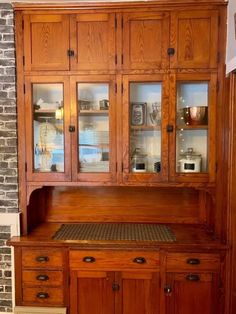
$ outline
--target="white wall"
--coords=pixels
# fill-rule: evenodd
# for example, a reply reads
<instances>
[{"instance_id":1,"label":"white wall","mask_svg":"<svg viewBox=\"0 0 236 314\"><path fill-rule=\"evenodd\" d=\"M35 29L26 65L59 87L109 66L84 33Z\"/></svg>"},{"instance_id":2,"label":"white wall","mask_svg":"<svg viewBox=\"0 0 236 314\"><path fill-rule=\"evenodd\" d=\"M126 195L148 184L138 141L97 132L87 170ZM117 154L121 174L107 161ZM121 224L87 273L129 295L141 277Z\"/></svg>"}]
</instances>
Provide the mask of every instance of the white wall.
<instances>
[{"instance_id":1,"label":"white wall","mask_svg":"<svg viewBox=\"0 0 236 314\"><path fill-rule=\"evenodd\" d=\"M227 44L226 64L226 72L228 73L235 69L236 69L236 42L235 25L234 14L236 14L236 0L229 0L228 11L228 25Z\"/></svg>"}]
</instances>

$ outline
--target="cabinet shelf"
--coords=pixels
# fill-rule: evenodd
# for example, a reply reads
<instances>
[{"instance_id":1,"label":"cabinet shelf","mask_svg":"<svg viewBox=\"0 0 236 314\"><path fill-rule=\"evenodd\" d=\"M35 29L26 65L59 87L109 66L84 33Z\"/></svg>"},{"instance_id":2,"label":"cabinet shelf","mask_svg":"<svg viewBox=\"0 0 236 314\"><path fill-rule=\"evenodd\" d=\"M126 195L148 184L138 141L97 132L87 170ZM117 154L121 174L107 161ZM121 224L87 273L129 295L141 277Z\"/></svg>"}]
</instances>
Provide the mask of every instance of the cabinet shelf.
<instances>
[{"instance_id":1,"label":"cabinet shelf","mask_svg":"<svg viewBox=\"0 0 236 314\"><path fill-rule=\"evenodd\" d=\"M107 115L109 114L109 110L80 110L79 113L81 115Z\"/></svg>"},{"instance_id":2,"label":"cabinet shelf","mask_svg":"<svg viewBox=\"0 0 236 314\"><path fill-rule=\"evenodd\" d=\"M177 126L177 130L206 130L208 129L208 125L185 125L181 126Z\"/></svg>"},{"instance_id":3,"label":"cabinet shelf","mask_svg":"<svg viewBox=\"0 0 236 314\"><path fill-rule=\"evenodd\" d=\"M131 130L135 130L146 131L161 130L161 126L146 125L140 126L133 126L132 124L131 129Z\"/></svg>"}]
</instances>

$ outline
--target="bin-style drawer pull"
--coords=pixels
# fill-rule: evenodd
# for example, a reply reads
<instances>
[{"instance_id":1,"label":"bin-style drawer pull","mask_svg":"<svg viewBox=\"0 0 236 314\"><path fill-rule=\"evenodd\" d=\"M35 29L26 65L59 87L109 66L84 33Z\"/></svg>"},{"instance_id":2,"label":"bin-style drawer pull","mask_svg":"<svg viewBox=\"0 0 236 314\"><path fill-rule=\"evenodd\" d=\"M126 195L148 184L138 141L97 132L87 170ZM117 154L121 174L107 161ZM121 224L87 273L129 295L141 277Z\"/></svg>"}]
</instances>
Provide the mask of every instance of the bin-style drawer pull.
<instances>
[{"instance_id":1,"label":"bin-style drawer pull","mask_svg":"<svg viewBox=\"0 0 236 314\"><path fill-rule=\"evenodd\" d=\"M186 280L191 281L199 281L200 280L200 276L196 274L190 274L186 276Z\"/></svg>"},{"instance_id":2,"label":"bin-style drawer pull","mask_svg":"<svg viewBox=\"0 0 236 314\"><path fill-rule=\"evenodd\" d=\"M48 262L49 261L49 257L47 256L37 256L36 259L36 261L41 263Z\"/></svg>"},{"instance_id":3,"label":"bin-style drawer pull","mask_svg":"<svg viewBox=\"0 0 236 314\"><path fill-rule=\"evenodd\" d=\"M93 257L91 256L86 256L83 258L83 262L88 263L93 263L97 260Z\"/></svg>"},{"instance_id":4,"label":"bin-style drawer pull","mask_svg":"<svg viewBox=\"0 0 236 314\"><path fill-rule=\"evenodd\" d=\"M38 294L37 292L37 296L36 294L37 298L41 299L45 299L49 298L49 294L45 292L39 292Z\"/></svg>"},{"instance_id":5,"label":"bin-style drawer pull","mask_svg":"<svg viewBox=\"0 0 236 314\"><path fill-rule=\"evenodd\" d=\"M187 258L187 262L186 260L187 264L194 265L199 265L200 264L200 260L196 258L189 258L188 260Z\"/></svg>"},{"instance_id":6,"label":"bin-style drawer pull","mask_svg":"<svg viewBox=\"0 0 236 314\"><path fill-rule=\"evenodd\" d=\"M137 257L133 259L133 262L139 264L145 264L146 263L146 259L143 257Z\"/></svg>"},{"instance_id":7,"label":"bin-style drawer pull","mask_svg":"<svg viewBox=\"0 0 236 314\"><path fill-rule=\"evenodd\" d=\"M36 279L40 281L45 281L49 280L49 276L47 275L41 274L37 276Z\"/></svg>"}]
</instances>

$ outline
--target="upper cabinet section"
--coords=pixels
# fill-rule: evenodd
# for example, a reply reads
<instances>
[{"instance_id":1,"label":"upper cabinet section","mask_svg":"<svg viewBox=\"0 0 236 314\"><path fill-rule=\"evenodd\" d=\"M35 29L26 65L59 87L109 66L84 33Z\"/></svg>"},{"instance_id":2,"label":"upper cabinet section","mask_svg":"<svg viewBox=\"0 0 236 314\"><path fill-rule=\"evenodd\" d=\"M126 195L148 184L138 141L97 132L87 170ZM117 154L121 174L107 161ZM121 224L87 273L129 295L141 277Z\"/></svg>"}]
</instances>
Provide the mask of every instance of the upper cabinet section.
<instances>
[{"instance_id":1,"label":"upper cabinet section","mask_svg":"<svg viewBox=\"0 0 236 314\"><path fill-rule=\"evenodd\" d=\"M124 14L123 21L123 65L124 69L161 69L168 68L169 64L168 48L169 42L169 13L152 13L148 12L146 13L132 13Z\"/></svg>"},{"instance_id":2,"label":"upper cabinet section","mask_svg":"<svg viewBox=\"0 0 236 314\"><path fill-rule=\"evenodd\" d=\"M24 59L26 71L65 70L85 71L98 70L106 71L114 70L116 61L115 52L115 14L106 14L108 13L94 14L74 14L68 15L50 14L40 15L36 14L24 15Z\"/></svg>"},{"instance_id":3,"label":"upper cabinet section","mask_svg":"<svg viewBox=\"0 0 236 314\"><path fill-rule=\"evenodd\" d=\"M218 15L217 11L176 11L171 14L171 48L172 48L170 60L170 68L197 68L201 69L208 68L216 68L217 66L218 21Z\"/></svg>"},{"instance_id":4,"label":"upper cabinet section","mask_svg":"<svg viewBox=\"0 0 236 314\"><path fill-rule=\"evenodd\" d=\"M33 14L24 16L24 48L25 70L29 71L40 70L69 70L69 58L68 54L69 46L69 17L66 15L55 15L49 14L41 15Z\"/></svg>"},{"instance_id":5,"label":"upper cabinet section","mask_svg":"<svg viewBox=\"0 0 236 314\"><path fill-rule=\"evenodd\" d=\"M119 12L102 10L94 12L86 11L74 11L57 13L41 12L24 13L23 17L24 27L23 33L24 43L24 70L29 71L48 71L53 70L57 71L90 72L96 71L104 74L119 71L124 72L143 71L156 72L171 69L212 69L217 68L218 50L218 10L194 10L190 11L178 10L169 12L149 10L145 7L145 11L125 11Z\"/></svg>"},{"instance_id":6,"label":"upper cabinet section","mask_svg":"<svg viewBox=\"0 0 236 314\"><path fill-rule=\"evenodd\" d=\"M71 61L71 70L111 70L115 68L115 14L105 14L107 13L97 14L75 14L70 17L70 28L71 52L72 56Z\"/></svg>"}]
</instances>

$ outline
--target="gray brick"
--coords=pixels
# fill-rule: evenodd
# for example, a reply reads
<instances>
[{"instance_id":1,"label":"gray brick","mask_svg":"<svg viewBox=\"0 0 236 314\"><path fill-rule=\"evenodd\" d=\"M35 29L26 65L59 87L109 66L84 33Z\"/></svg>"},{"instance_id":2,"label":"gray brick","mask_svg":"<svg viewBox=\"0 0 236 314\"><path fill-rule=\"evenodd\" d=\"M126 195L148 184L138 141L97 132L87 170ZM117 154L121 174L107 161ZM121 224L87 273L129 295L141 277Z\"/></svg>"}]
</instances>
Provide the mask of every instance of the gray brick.
<instances>
[{"instance_id":1,"label":"gray brick","mask_svg":"<svg viewBox=\"0 0 236 314\"><path fill-rule=\"evenodd\" d=\"M7 146L16 146L17 144L17 139L15 138L10 138L12 139L7 139L6 142Z\"/></svg>"},{"instance_id":2,"label":"gray brick","mask_svg":"<svg viewBox=\"0 0 236 314\"><path fill-rule=\"evenodd\" d=\"M15 76L0 76L0 82L9 82L14 83L15 81ZM4 62L6 62L4 61L8 62L12 60L3 60L4 59L0 60L0 64L2 60L3 63Z\"/></svg>"},{"instance_id":3,"label":"gray brick","mask_svg":"<svg viewBox=\"0 0 236 314\"><path fill-rule=\"evenodd\" d=\"M15 60L13 59L0 59L0 66L13 66L15 64ZM2 45L0 42L0 47L1 49L1 45Z\"/></svg>"},{"instance_id":4,"label":"gray brick","mask_svg":"<svg viewBox=\"0 0 236 314\"><path fill-rule=\"evenodd\" d=\"M12 176L17 175L17 171L14 169L0 169L0 176L3 175Z\"/></svg>"},{"instance_id":5,"label":"gray brick","mask_svg":"<svg viewBox=\"0 0 236 314\"><path fill-rule=\"evenodd\" d=\"M18 205L17 203L17 207L11 208L7 208L7 211L5 212L10 213L18 213L19 211Z\"/></svg>"},{"instance_id":6,"label":"gray brick","mask_svg":"<svg viewBox=\"0 0 236 314\"><path fill-rule=\"evenodd\" d=\"M14 34L3 34L3 41L12 42L14 42ZM1 18L0 20L1 22Z\"/></svg>"},{"instance_id":7,"label":"gray brick","mask_svg":"<svg viewBox=\"0 0 236 314\"><path fill-rule=\"evenodd\" d=\"M2 232L6 233L6 232L10 233L10 226L6 226L0 225L0 232Z\"/></svg>"},{"instance_id":8,"label":"gray brick","mask_svg":"<svg viewBox=\"0 0 236 314\"><path fill-rule=\"evenodd\" d=\"M5 182L8 183L17 183L18 181L17 177L13 176L14 177L5 177ZM0 178L1 180L1 176Z\"/></svg>"},{"instance_id":9,"label":"gray brick","mask_svg":"<svg viewBox=\"0 0 236 314\"><path fill-rule=\"evenodd\" d=\"M9 235L10 237L9 233L5 233L1 232L0 234L0 238L1 240L5 239L9 239Z\"/></svg>"},{"instance_id":10,"label":"gray brick","mask_svg":"<svg viewBox=\"0 0 236 314\"><path fill-rule=\"evenodd\" d=\"M0 250L0 254L10 254L11 253L11 249L7 247L1 247ZM0 279L0 285L3 284Z\"/></svg>"},{"instance_id":11,"label":"gray brick","mask_svg":"<svg viewBox=\"0 0 236 314\"><path fill-rule=\"evenodd\" d=\"M8 75L16 75L16 72L15 67L8 67L6 68L5 69L5 74Z\"/></svg>"},{"instance_id":12,"label":"gray brick","mask_svg":"<svg viewBox=\"0 0 236 314\"><path fill-rule=\"evenodd\" d=\"M12 91L11 91L8 93L8 97L11 98L16 98L16 92Z\"/></svg>"},{"instance_id":13,"label":"gray brick","mask_svg":"<svg viewBox=\"0 0 236 314\"><path fill-rule=\"evenodd\" d=\"M7 25L12 26L14 26L14 19L12 18L8 18L7 21Z\"/></svg>"},{"instance_id":14,"label":"gray brick","mask_svg":"<svg viewBox=\"0 0 236 314\"><path fill-rule=\"evenodd\" d=\"M6 122L5 127L11 130L14 129L16 129L16 122ZM13 135L9 137L15 137Z\"/></svg>"},{"instance_id":15,"label":"gray brick","mask_svg":"<svg viewBox=\"0 0 236 314\"><path fill-rule=\"evenodd\" d=\"M16 113L16 106L13 105L12 107L4 107L4 112L7 113Z\"/></svg>"},{"instance_id":16,"label":"gray brick","mask_svg":"<svg viewBox=\"0 0 236 314\"><path fill-rule=\"evenodd\" d=\"M13 27L11 26L1 26L0 24L0 32L3 33L13 33Z\"/></svg>"},{"instance_id":17,"label":"gray brick","mask_svg":"<svg viewBox=\"0 0 236 314\"><path fill-rule=\"evenodd\" d=\"M11 200L0 200L0 206L8 207L13 206L15 206L15 204L16 206L15 201Z\"/></svg>"},{"instance_id":18,"label":"gray brick","mask_svg":"<svg viewBox=\"0 0 236 314\"><path fill-rule=\"evenodd\" d=\"M0 3L0 9L3 9L12 10L12 7L10 3Z\"/></svg>"},{"instance_id":19,"label":"gray brick","mask_svg":"<svg viewBox=\"0 0 236 314\"><path fill-rule=\"evenodd\" d=\"M0 25L6 25L7 24L6 21L7 23L6 19L4 19L0 18Z\"/></svg>"},{"instance_id":20,"label":"gray brick","mask_svg":"<svg viewBox=\"0 0 236 314\"><path fill-rule=\"evenodd\" d=\"M16 192L7 192L6 194L6 198L12 200L18 200L18 193Z\"/></svg>"},{"instance_id":21,"label":"gray brick","mask_svg":"<svg viewBox=\"0 0 236 314\"><path fill-rule=\"evenodd\" d=\"M4 42L0 42L0 49L10 49L15 48L15 44L13 43Z\"/></svg>"},{"instance_id":22,"label":"gray brick","mask_svg":"<svg viewBox=\"0 0 236 314\"><path fill-rule=\"evenodd\" d=\"M0 190L5 191L10 191L17 190L18 187L17 184L0 184Z\"/></svg>"},{"instance_id":23,"label":"gray brick","mask_svg":"<svg viewBox=\"0 0 236 314\"><path fill-rule=\"evenodd\" d=\"M7 168L8 167L8 163L6 162L0 162L0 167L3 168Z\"/></svg>"},{"instance_id":24,"label":"gray brick","mask_svg":"<svg viewBox=\"0 0 236 314\"><path fill-rule=\"evenodd\" d=\"M6 138L7 137L15 137L16 133L13 131L0 131L0 139L2 137Z\"/></svg>"}]
</instances>

